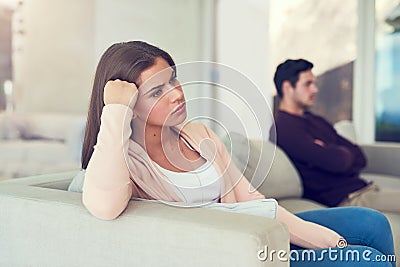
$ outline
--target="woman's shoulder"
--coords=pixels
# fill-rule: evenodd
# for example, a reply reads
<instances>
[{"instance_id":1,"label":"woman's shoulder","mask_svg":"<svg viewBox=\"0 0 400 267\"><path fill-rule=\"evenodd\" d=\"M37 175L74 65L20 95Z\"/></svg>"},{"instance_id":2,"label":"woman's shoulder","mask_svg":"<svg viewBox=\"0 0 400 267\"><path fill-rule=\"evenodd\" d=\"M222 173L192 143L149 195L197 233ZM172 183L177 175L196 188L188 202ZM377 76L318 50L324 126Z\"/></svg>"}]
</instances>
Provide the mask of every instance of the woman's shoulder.
<instances>
[{"instance_id":1,"label":"woman's shoulder","mask_svg":"<svg viewBox=\"0 0 400 267\"><path fill-rule=\"evenodd\" d=\"M205 137L214 137L211 135L215 135L211 128L210 128L204 124L199 122L187 122L177 127L181 130L179 131L191 136L200 136L204 138Z\"/></svg>"}]
</instances>

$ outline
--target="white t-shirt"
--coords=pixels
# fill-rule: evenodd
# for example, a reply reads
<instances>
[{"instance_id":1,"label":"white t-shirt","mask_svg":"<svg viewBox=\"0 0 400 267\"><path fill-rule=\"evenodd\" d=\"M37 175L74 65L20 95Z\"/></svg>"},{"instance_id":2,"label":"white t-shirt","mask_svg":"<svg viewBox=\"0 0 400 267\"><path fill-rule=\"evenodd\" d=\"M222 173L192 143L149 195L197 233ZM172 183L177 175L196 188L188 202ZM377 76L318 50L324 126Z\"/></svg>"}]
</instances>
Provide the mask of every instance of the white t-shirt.
<instances>
[{"instance_id":1,"label":"white t-shirt","mask_svg":"<svg viewBox=\"0 0 400 267\"><path fill-rule=\"evenodd\" d=\"M176 172L168 170L157 165L160 170L168 179L177 195L185 202L189 204L198 204L203 203L216 202L219 200L221 192L221 183L219 175L217 171L211 162L205 161L207 162L195 170L187 172Z\"/></svg>"}]
</instances>

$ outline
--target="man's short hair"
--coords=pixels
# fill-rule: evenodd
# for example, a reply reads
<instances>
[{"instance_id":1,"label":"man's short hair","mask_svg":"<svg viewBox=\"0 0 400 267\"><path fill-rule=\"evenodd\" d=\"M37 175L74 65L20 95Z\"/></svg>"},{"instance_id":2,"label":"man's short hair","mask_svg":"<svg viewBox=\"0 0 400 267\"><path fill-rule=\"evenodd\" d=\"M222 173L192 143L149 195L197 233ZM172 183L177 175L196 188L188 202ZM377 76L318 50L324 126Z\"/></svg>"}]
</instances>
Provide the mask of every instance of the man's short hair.
<instances>
[{"instance_id":1,"label":"man's short hair","mask_svg":"<svg viewBox=\"0 0 400 267\"><path fill-rule=\"evenodd\" d=\"M277 91L279 97L282 98L283 96L282 85L284 81L288 81L294 88L298 80L300 72L311 70L313 67L313 63L303 59L297 59L295 60L289 59L277 66L277 68L274 77L274 81Z\"/></svg>"}]
</instances>

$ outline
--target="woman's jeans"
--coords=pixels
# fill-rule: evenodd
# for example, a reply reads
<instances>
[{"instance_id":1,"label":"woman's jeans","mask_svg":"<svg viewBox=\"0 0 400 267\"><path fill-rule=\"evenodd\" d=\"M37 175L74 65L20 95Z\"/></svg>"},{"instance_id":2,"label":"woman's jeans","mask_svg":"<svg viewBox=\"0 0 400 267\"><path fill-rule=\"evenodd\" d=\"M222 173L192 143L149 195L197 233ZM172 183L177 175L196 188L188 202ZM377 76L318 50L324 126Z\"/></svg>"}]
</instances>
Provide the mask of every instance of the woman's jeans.
<instances>
[{"instance_id":1,"label":"woman's jeans","mask_svg":"<svg viewBox=\"0 0 400 267\"><path fill-rule=\"evenodd\" d=\"M385 216L381 213L372 209L357 207L341 207L337 208L333 208L309 211L296 214L299 217L305 220L319 224L329 228L335 231L344 237L350 246L343 248L320 249L314 250L305 250L293 245L291 247L290 259L292 267L305 267L322 266L326 267L335 266L360 266L364 267L375 266L395 267L394 248L392 233L389 223Z\"/></svg>"}]
</instances>

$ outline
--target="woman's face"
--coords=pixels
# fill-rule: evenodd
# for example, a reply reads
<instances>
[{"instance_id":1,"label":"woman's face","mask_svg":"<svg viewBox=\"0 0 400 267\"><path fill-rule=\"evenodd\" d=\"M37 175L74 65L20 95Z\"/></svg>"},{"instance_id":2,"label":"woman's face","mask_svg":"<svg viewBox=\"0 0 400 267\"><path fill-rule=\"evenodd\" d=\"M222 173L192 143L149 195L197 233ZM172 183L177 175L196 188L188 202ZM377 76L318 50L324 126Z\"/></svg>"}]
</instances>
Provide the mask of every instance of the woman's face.
<instances>
[{"instance_id":1,"label":"woman's face","mask_svg":"<svg viewBox=\"0 0 400 267\"><path fill-rule=\"evenodd\" d=\"M138 84L139 88L138 89L139 92L137 101L134 107L135 120L142 120L146 125L161 126L174 126L183 122L186 118L186 108L184 95L180 84L176 77L176 73L166 61L162 57L157 57L154 65L145 70L140 74Z\"/></svg>"}]
</instances>

